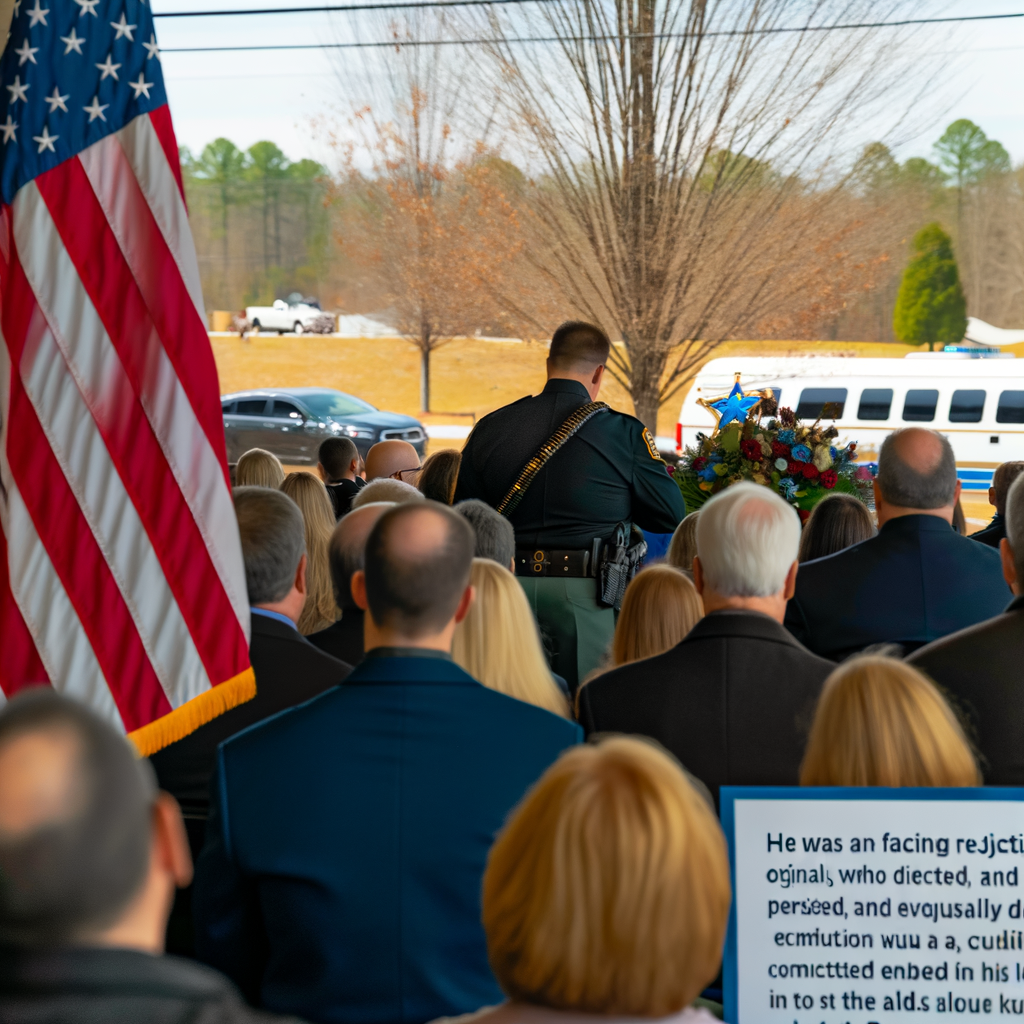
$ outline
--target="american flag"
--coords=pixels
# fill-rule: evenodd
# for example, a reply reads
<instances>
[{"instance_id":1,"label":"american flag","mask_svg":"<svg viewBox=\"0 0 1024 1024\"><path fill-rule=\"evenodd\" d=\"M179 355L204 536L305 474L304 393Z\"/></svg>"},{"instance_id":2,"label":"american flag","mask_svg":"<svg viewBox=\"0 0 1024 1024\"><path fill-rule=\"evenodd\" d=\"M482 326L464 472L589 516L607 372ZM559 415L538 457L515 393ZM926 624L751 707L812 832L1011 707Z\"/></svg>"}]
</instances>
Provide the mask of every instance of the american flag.
<instances>
[{"instance_id":1,"label":"american flag","mask_svg":"<svg viewBox=\"0 0 1024 1024\"><path fill-rule=\"evenodd\" d=\"M0 492L0 686L8 697L24 686L45 683L85 701L128 734L146 755L256 693L248 656L249 612L238 532L231 500L216 368L204 321L204 307L151 11L143 0L30 0L18 0L0 68Z\"/></svg>"}]
</instances>

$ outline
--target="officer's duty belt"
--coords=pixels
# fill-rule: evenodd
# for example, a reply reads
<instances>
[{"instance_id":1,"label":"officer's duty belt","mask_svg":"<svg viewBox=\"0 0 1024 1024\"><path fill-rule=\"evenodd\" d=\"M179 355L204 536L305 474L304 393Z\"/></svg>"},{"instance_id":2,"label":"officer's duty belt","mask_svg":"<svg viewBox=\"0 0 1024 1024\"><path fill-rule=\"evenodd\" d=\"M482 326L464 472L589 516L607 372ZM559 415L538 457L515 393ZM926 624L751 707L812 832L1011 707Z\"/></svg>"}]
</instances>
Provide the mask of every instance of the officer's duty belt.
<instances>
[{"instance_id":1,"label":"officer's duty belt","mask_svg":"<svg viewBox=\"0 0 1024 1024\"><path fill-rule=\"evenodd\" d=\"M556 576L566 578L593 577L595 559L592 550L548 550L533 548L517 548L515 558L516 576L527 577Z\"/></svg>"}]
</instances>

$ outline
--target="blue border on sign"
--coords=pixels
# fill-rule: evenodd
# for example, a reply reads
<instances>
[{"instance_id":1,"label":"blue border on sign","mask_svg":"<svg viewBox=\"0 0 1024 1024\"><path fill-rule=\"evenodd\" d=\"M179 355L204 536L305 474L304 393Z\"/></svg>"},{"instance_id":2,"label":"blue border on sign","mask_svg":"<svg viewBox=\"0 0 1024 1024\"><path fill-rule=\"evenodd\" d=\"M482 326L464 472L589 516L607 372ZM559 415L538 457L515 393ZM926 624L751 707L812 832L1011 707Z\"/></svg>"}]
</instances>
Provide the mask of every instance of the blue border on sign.
<instances>
[{"instance_id":1,"label":"blue border on sign","mask_svg":"<svg viewBox=\"0 0 1024 1024\"><path fill-rule=\"evenodd\" d=\"M927 787L890 788L884 787L831 787L721 786L720 791L720 821L727 840L730 864L730 878L733 894L723 958L723 983L724 1017L727 1024L736 1024L738 1008L736 909L735 801L745 799L770 800L869 800L892 801L910 800L997 801L1024 801L1024 787L931 788Z\"/></svg>"}]
</instances>

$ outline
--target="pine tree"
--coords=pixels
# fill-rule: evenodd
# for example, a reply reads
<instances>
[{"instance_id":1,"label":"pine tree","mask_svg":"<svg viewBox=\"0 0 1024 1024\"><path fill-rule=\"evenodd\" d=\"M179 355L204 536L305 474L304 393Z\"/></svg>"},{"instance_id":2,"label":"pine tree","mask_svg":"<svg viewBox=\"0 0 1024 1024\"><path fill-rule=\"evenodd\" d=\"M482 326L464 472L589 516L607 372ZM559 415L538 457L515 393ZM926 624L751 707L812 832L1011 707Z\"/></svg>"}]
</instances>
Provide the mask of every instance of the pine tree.
<instances>
[{"instance_id":1,"label":"pine tree","mask_svg":"<svg viewBox=\"0 0 1024 1024\"><path fill-rule=\"evenodd\" d=\"M920 230L913 239L915 253L905 269L894 310L894 331L898 340L913 344L927 343L931 351L935 345L953 344L962 340L966 329L965 301L949 236L938 223L931 223Z\"/></svg>"}]
</instances>

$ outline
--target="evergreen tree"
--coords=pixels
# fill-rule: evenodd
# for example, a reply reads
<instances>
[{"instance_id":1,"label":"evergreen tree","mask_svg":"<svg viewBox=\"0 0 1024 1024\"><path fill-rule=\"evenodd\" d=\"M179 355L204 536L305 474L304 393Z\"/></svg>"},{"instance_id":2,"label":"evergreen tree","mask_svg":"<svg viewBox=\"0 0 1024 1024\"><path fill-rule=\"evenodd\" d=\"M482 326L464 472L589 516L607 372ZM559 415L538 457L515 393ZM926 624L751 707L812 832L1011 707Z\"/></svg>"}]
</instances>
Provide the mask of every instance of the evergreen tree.
<instances>
[{"instance_id":1,"label":"evergreen tree","mask_svg":"<svg viewBox=\"0 0 1024 1024\"><path fill-rule=\"evenodd\" d=\"M966 329L965 302L950 238L938 223L931 223L920 230L913 239L915 253L905 269L894 310L894 332L900 341L913 344L927 343L931 351L935 345L954 344L962 340Z\"/></svg>"}]
</instances>

